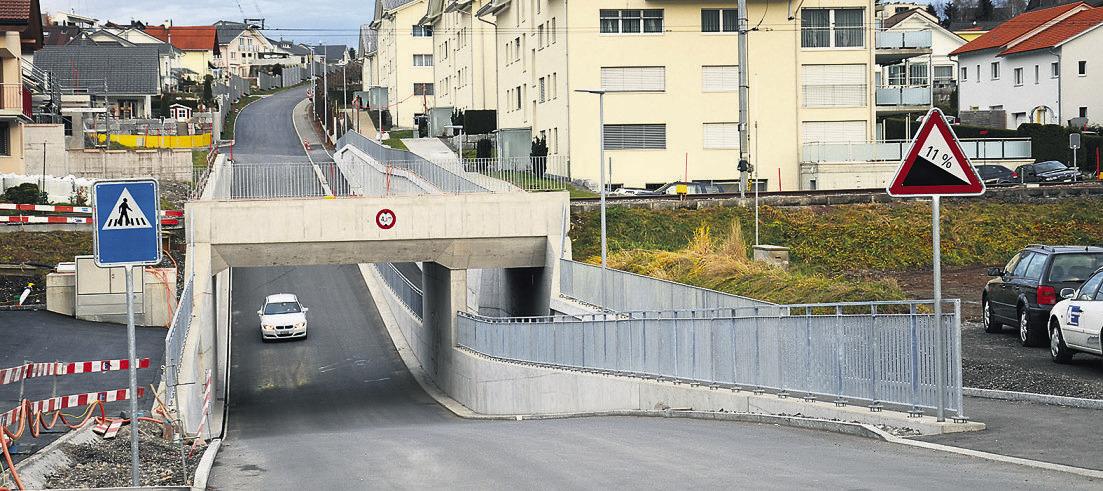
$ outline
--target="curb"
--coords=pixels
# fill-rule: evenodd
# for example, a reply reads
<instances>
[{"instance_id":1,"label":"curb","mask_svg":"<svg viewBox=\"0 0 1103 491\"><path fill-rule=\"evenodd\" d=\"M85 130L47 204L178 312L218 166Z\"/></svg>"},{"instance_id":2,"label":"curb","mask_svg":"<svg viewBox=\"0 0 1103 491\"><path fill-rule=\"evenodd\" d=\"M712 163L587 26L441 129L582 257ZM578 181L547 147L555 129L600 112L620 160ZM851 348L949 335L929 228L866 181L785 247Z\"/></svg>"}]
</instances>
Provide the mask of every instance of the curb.
<instances>
[{"instance_id":1,"label":"curb","mask_svg":"<svg viewBox=\"0 0 1103 491\"><path fill-rule=\"evenodd\" d=\"M206 489L211 470L216 456L220 447L222 440L217 438L210 441L198 465L194 476L193 483L190 489L197 491L202 491Z\"/></svg>"},{"instance_id":2,"label":"curb","mask_svg":"<svg viewBox=\"0 0 1103 491\"><path fill-rule=\"evenodd\" d=\"M963 392L964 396L989 399L1013 401L1030 402L1087 409L1098 409L1103 410L1103 400L1097 399L1089 399L1019 392L972 388L964 387Z\"/></svg>"}]
</instances>

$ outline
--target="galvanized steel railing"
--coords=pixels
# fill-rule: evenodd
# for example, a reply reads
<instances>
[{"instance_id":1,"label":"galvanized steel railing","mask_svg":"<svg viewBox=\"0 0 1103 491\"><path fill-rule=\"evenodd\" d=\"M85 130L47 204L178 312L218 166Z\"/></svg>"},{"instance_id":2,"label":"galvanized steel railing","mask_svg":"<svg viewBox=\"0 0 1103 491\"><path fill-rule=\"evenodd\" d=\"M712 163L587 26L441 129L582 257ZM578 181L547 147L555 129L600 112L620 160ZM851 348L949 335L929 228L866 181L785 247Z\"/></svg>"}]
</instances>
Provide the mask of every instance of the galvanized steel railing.
<instances>
[{"instance_id":1,"label":"galvanized steel railing","mask_svg":"<svg viewBox=\"0 0 1103 491\"><path fill-rule=\"evenodd\" d=\"M777 306L772 303L712 290L608 268L603 272L600 266L563 259L560 263L560 292L564 296L613 311L631 311L687 309L702 309ZM602 301L602 286L603 282L605 299Z\"/></svg>"},{"instance_id":2,"label":"galvanized steel railing","mask_svg":"<svg viewBox=\"0 0 1103 491\"><path fill-rule=\"evenodd\" d=\"M387 165L400 167L421 176L443 192L454 193L488 192L488 189L469 180L462 168L444 166L433 163L408 151L386 147L356 132L348 132L337 140L336 148L340 149L347 145L353 146L379 162Z\"/></svg>"},{"instance_id":3,"label":"galvanized steel railing","mask_svg":"<svg viewBox=\"0 0 1103 491\"><path fill-rule=\"evenodd\" d=\"M423 294L422 290L412 284L393 264L387 263L378 263L374 265L388 288L418 320L422 320Z\"/></svg>"},{"instance_id":4,"label":"galvanized steel railing","mask_svg":"<svg viewBox=\"0 0 1103 491\"><path fill-rule=\"evenodd\" d=\"M183 355L184 345L190 325L193 307L193 279L189 278L180 296L176 311L165 339L165 357L164 380L167 393L166 403L175 404L175 395L180 365Z\"/></svg>"},{"instance_id":5,"label":"galvanized steel railing","mask_svg":"<svg viewBox=\"0 0 1103 491\"><path fill-rule=\"evenodd\" d=\"M251 164L234 162L230 167L231 178L230 191L232 199L259 199L311 197L322 197L330 194L323 184L323 179L329 177L319 166L306 162L295 162Z\"/></svg>"},{"instance_id":6,"label":"galvanized steel railing","mask_svg":"<svg viewBox=\"0 0 1103 491\"><path fill-rule=\"evenodd\" d=\"M933 301L796 305L698 310L641 311L591 315L520 318L493 318L459 312L459 346L498 359L639 376L665 377L683 381L777 390L780 394L799 393L807 397L826 397L837 401L860 400L938 410L936 331L933 313L919 312L933 309ZM952 299L952 309L943 314L942 331L945 350L944 408L962 415L960 324L960 302Z\"/></svg>"}]
</instances>

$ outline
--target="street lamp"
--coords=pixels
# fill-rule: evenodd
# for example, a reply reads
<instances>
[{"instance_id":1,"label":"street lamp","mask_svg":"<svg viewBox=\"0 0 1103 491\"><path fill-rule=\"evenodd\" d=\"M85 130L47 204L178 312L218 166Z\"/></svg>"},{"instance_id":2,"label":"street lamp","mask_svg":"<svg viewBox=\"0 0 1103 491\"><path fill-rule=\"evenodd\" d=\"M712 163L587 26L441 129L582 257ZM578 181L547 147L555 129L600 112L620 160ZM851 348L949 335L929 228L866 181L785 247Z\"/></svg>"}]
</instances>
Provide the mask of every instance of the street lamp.
<instances>
[{"instance_id":1,"label":"street lamp","mask_svg":"<svg viewBox=\"0 0 1103 491\"><path fill-rule=\"evenodd\" d=\"M599 95L599 129L600 133L599 144L600 189L601 246L601 296L602 308L606 308L606 281L607 259L606 204L606 193L604 147L604 124L603 99L606 92L604 89L576 89L575 92L595 94Z\"/></svg>"},{"instance_id":2,"label":"street lamp","mask_svg":"<svg viewBox=\"0 0 1103 491\"><path fill-rule=\"evenodd\" d=\"M326 134L326 138L327 144L329 139L328 120L328 72L326 51L324 41L319 41L322 51L323 90L323 122L322 126Z\"/></svg>"}]
</instances>

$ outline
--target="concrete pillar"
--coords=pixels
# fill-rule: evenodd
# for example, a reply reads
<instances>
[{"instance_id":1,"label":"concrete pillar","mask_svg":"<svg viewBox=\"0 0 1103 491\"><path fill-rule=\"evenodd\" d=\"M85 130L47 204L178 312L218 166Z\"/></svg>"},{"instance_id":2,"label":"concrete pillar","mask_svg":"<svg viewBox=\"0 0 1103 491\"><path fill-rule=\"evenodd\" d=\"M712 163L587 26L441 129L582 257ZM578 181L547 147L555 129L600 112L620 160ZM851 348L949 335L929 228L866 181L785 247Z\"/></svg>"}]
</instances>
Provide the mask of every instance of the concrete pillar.
<instances>
[{"instance_id":1,"label":"concrete pillar","mask_svg":"<svg viewBox=\"0 0 1103 491\"><path fill-rule=\"evenodd\" d=\"M466 270L452 270L435 262L424 262L422 266L423 278L422 282L423 294L423 325L431 346L431 354L429 360L423 360L425 370L439 382L450 367L452 348L456 345L457 335L456 311L465 311L467 274Z\"/></svg>"}]
</instances>

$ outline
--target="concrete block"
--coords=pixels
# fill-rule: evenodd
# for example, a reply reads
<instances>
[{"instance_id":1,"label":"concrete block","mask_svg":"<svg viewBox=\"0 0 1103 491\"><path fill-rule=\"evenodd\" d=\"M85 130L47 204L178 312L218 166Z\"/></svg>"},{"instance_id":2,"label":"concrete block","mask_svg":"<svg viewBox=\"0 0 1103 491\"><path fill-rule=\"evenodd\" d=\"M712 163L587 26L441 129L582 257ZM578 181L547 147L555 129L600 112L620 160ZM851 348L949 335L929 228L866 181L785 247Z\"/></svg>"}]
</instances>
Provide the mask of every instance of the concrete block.
<instances>
[{"instance_id":1,"label":"concrete block","mask_svg":"<svg viewBox=\"0 0 1103 491\"><path fill-rule=\"evenodd\" d=\"M68 272L64 273L49 273L46 278L47 310L53 312L69 316L73 316L75 312L75 285L76 281L74 272Z\"/></svg>"}]
</instances>

